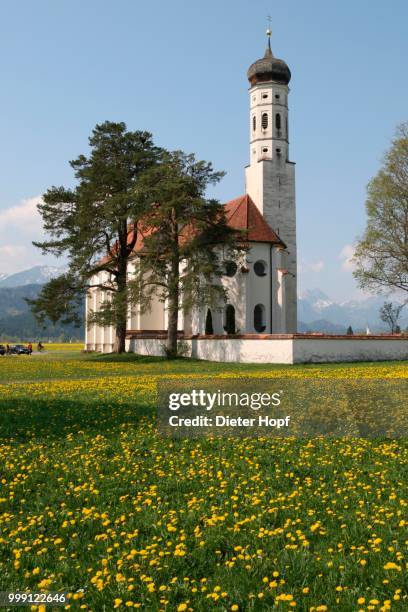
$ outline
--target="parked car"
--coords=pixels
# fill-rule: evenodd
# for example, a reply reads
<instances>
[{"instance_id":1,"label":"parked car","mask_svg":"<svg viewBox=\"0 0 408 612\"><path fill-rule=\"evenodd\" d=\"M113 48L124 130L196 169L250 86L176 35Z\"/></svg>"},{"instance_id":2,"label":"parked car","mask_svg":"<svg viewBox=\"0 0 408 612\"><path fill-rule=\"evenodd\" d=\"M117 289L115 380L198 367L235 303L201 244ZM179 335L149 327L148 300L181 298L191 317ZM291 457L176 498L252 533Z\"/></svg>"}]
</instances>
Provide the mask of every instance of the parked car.
<instances>
[{"instance_id":1,"label":"parked car","mask_svg":"<svg viewBox=\"0 0 408 612\"><path fill-rule=\"evenodd\" d=\"M29 349L25 346L20 344L18 344L11 347L11 353L14 354L20 355L25 354L29 355L30 353Z\"/></svg>"},{"instance_id":2,"label":"parked car","mask_svg":"<svg viewBox=\"0 0 408 612\"><path fill-rule=\"evenodd\" d=\"M5 355L6 351L6 349L4 345L0 344L0 355Z\"/></svg>"}]
</instances>

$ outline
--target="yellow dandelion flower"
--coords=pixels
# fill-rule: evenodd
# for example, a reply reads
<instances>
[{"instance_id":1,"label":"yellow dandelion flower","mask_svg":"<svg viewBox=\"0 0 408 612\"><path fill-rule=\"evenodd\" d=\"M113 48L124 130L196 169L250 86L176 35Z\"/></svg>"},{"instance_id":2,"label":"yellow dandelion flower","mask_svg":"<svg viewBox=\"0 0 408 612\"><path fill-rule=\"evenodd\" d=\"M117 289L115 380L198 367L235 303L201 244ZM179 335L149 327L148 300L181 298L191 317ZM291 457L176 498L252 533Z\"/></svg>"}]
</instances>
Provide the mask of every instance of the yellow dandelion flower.
<instances>
[{"instance_id":1,"label":"yellow dandelion flower","mask_svg":"<svg viewBox=\"0 0 408 612\"><path fill-rule=\"evenodd\" d=\"M401 566L400 566L393 562L388 562L384 567L385 570L392 570L401 571Z\"/></svg>"}]
</instances>

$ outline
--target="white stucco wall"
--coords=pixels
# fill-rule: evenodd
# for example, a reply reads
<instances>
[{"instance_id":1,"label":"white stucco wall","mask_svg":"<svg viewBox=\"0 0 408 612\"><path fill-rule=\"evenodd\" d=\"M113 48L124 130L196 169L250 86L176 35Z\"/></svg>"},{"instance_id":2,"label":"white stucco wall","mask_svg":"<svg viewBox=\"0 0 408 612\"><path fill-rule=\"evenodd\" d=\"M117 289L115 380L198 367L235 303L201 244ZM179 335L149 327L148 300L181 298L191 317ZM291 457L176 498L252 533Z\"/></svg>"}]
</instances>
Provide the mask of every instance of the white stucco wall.
<instances>
[{"instance_id":1,"label":"white stucco wall","mask_svg":"<svg viewBox=\"0 0 408 612\"><path fill-rule=\"evenodd\" d=\"M285 329L279 331L286 333L295 333L297 328L297 280L295 166L289 159L288 108L288 96L289 88L285 85L273 83L260 83L250 88L250 162L246 169L246 190L271 227L275 230L287 246L286 266L289 272L285 280ZM268 116L268 129L262 129L262 116L265 112ZM275 124L276 113L281 115L281 130L277 130ZM256 117L256 130L253 129L253 117Z\"/></svg>"},{"instance_id":2,"label":"white stucco wall","mask_svg":"<svg viewBox=\"0 0 408 612\"><path fill-rule=\"evenodd\" d=\"M324 338L240 338L196 338L183 340L183 344L188 347L188 355L194 358L220 362L265 363L285 364L363 361L408 360L408 339L396 338ZM127 350L145 355L164 355L165 336L158 338L139 338L127 340ZM90 342L87 346L87 350L102 350L101 346ZM112 346L105 343L103 347L104 352L112 351Z\"/></svg>"},{"instance_id":3,"label":"white stucco wall","mask_svg":"<svg viewBox=\"0 0 408 612\"><path fill-rule=\"evenodd\" d=\"M263 363L276 363L289 364L293 363L293 345L291 341L284 340L264 341L245 339L218 339L208 340L202 339L192 340L192 357L211 361L224 362Z\"/></svg>"},{"instance_id":4,"label":"white stucco wall","mask_svg":"<svg viewBox=\"0 0 408 612\"><path fill-rule=\"evenodd\" d=\"M395 339L379 338L379 339L367 337L360 339L337 338L299 339L294 339L294 363L304 363L362 361L397 360L408 359L408 339Z\"/></svg>"},{"instance_id":5,"label":"white stucco wall","mask_svg":"<svg viewBox=\"0 0 408 612\"><path fill-rule=\"evenodd\" d=\"M273 299L272 290L272 280L273 272L271 269L271 263L273 268L273 261L271 262L271 245L266 243L252 243L246 258L249 271L247 275L247 286L246 297L247 309L246 326L245 333L258 333L254 326L254 310L256 305L261 304L265 310L265 328L262 333L271 333L271 298ZM264 262L266 267L266 276L257 276L254 271L254 264L259 261Z\"/></svg>"},{"instance_id":6,"label":"white stucco wall","mask_svg":"<svg viewBox=\"0 0 408 612\"><path fill-rule=\"evenodd\" d=\"M258 333L254 325L254 310L257 304L264 306L264 333L281 333L286 331L286 322L284 316L285 306L281 303L284 299L283 286L284 281L279 270L286 265L286 253L275 246L271 247L270 243L251 242L249 250L237 263L237 272L233 277L223 276L221 282L228 292L227 304L231 304L235 309L236 326L237 332L247 334ZM203 305L194 309L192 313L192 322L191 329L193 334L204 334L206 315L208 307ZM226 305L222 305L218 308L211 307L214 334L224 334L225 312ZM258 276L254 270L254 265L259 261L264 262L266 272L265 276ZM228 262L228 256L224 261Z\"/></svg>"}]
</instances>

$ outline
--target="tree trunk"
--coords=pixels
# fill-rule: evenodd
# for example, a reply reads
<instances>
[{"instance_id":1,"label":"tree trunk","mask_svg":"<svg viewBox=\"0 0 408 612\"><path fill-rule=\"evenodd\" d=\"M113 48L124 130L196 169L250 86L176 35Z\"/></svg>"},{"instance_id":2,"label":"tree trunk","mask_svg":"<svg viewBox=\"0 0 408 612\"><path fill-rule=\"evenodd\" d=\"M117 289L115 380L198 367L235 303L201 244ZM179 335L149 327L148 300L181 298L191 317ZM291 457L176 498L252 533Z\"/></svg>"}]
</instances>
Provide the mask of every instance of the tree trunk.
<instances>
[{"instance_id":1,"label":"tree trunk","mask_svg":"<svg viewBox=\"0 0 408 612\"><path fill-rule=\"evenodd\" d=\"M127 262L126 258L123 254L118 262L117 291L115 298L116 302L115 307L116 313L115 336L115 341L113 349L115 353L121 353L125 352L125 345L127 325L128 306L127 295Z\"/></svg>"},{"instance_id":2,"label":"tree trunk","mask_svg":"<svg viewBox=\"0 0 408 612\"><path fill-rule=\"evenodd\" d=\"M176 358L178 349L177 344L178 321L179 301L179 262L178 227L176 214L174 208L171 215L172 235L173 247L169 273L168 284L169 293L168 300L168 325L167 348L167 354L168 358Z\"/></svg>"},{"instance_id":3,"label":"tree trunk","mask_svg":"<svg viewBox=\"0 0 408 612\"><path fill-rule=\"evenodd\" d=\"M174 289L169 296L168 307L168 326L167 349L167 354L169 358L177 358L177 343L178 321L178 288Z\"/></svg>"},{"instance_id":4,"label":"tree trunk","mask_svg":"<svg viewBox=\"0 0 408 612\"><path fill-rule=\"evenodd\" d=\"M125 352L126 328L126 323L125 325L121 324L117 324L115 330L115 340L113 348L113 352L117 353L121 353Z\"/></svg>"}]
</instances>

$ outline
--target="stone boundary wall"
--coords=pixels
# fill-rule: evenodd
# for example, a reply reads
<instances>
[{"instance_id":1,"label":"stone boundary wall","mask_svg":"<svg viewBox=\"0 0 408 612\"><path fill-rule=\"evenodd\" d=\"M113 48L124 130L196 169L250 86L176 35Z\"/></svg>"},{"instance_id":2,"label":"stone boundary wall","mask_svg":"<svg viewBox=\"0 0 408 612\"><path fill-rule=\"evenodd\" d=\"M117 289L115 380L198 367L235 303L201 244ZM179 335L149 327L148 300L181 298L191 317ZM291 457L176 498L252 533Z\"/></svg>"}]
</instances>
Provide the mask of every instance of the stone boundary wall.
<instances>
[{"instance_id":1,"label":"stone boundary wall","mask_svg":"<svg viewBox=\"0 0 408 612\"><path fill-rule=\"evenodd\" d=\"M315 334L281 334L273 335L251 334L232 336L184 336L180 334L187 356L199 359L221 362L264 363L283 364L367 361L408 360L408 337L379 335L361 336L334 336ZM166 339L166 332L155 332L129 332L126 344L127 350L143 355L164 356L164 347ZM111 352L112 345L96 345L88 344L85 349Z\"/></svg>"}]
</instances>

